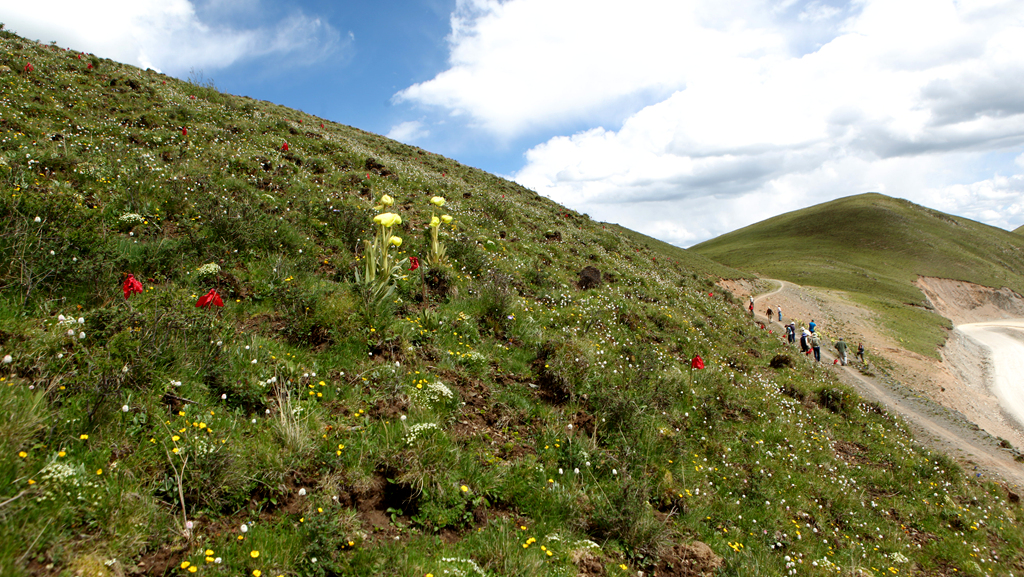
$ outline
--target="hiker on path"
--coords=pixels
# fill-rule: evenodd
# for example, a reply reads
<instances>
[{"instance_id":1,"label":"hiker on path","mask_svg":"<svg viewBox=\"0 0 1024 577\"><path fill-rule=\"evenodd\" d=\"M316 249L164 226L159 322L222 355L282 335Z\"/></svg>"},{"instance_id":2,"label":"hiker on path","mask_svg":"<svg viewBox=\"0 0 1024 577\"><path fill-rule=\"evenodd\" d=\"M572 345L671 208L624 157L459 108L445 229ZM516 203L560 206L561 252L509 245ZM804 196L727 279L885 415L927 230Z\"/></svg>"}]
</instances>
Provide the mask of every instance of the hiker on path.
<instances>
[{"instance_id":1,"label":"hiker on path","mask_svg":"<svg viewBox=\"0 0 1024 577\"><path fill-rule=\"evenodd\" d=\"M770 306L767 310L766 314L770 323L772 321L773 313L773 312Z\"/></svg>"},{"instance_id":2,"label":"hiker on path","mask_svg":"<svg viewBox=\"0 0 1024 577\"><path fill-rule=\"evenodd\" d=\"M752 317L754 316L754 304L752 296L749 305L749 310Z\"/></svg>"},{"instance_id":3,"label":"hiker on path","mask_svg":"<svg viewBox=\"0 0 1024 577\"><path fill-rule=\"evenodd\" d=\"M782 315L781 306L778 306L777 309L777 319L781 324L782 320Z\"/></svg>"},{"instance_id":4,"label":"hiker on path","mask_svg":"<svg viewBox=\"0 0 1024 577\"><path fill-rule=\"evenodd\" d=\"M848 361L847 358L847 344L841 336L838 341L839 342L835 343L835 348L839 354L839 358L841 365L846 366Z\"/></svg>"},{"instance_id":5,"label":"hiker on path","mask_svg":"<svg viewBox=\"0 0 1024 577\"><path fill-rule=\"evenodd\" d=\"M811 333L815 333L816 325L815 321L812 319L809 324L809 329Z\"/></svg>"},{"instance_id":6,"label":"hiker on path","mask_svg":"<svg viewBox=\"0 0 1024 577\"><path fill-rule=\"evenodd\" d=\"M793 323L791 323L787 325L786 324L785 328L789 344L794 344L796 339L795 338L795 328Z\"/></svg>"},{"instance_id":7,"label":"hiker on path","mask_svg":"<svg viewBox=\"0 0 1024 577\"><path fill-rule=\"evenodd\" d=\"M811 345L816 362L820 362L820 350L821 342L819 337L815 332L811 337Z\"/></svg>"},{"instance_id":8,"label":"hiker on path","mask_svg":"<svg viewBox=\"0 0 1024 577\"><path fill-rule=\"evenodd\" d=\"M800 341L801 351L806 354L810 350L808 342L808 338L810 334L805 328L801 334Z\"/></svg>"},{"instance_id":9,"label":"hiker on path","mask_svg":"<svg viewBox=\"0 0 1024 577\"><path fill-rule=\"evenodd\" d=\"M858 349L856 354L859 358L861 363L864 364L864 353L865 349L862 343L858 343Z\"/></svg>"}]
</instances>

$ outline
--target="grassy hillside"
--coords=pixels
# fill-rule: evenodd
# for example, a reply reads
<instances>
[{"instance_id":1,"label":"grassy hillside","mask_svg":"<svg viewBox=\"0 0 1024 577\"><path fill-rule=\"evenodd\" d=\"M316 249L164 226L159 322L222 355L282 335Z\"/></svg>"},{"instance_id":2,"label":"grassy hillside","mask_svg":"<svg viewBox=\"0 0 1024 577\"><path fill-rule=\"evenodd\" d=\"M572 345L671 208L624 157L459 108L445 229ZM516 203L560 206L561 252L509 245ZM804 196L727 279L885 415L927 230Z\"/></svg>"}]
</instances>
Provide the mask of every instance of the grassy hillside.
<instances>
[{"instance_id":1,"label":"grassy hillside","mask_svg":"<svg viewBox=\"0 0 1024 577\"><path fill-rule=\"evenodd\" d=\"M1024 516L1016 488L965 475L952 459L920 448L896 419L837 384L829 369L789 355L790 349L743 314L742 305L716 289L708 262L616 232L506 181L410 146L290 110L3 33L0 41L0 295L0 576L223 575L279 576L374 575L763 575L988 575L1024 570ZM580 272L588 265L601 270L601 283L590 286ZM707 368L691 370L693 356L702 355Z\"/></svg>"},{"instance_id":2,"label":"grassy hillside","mask_svg":"<svg viewBox=\"0 0 1024 577\"><path fill-rule=\"evenodd\" d=\"M1008 287L1024 295L1024 240L1007 231L875 193L852 196L775 217L694 246L691 250L726 265L801 284L848 291L863 303L880 312L892 334L901 338L910 350L935 357L936 346L944 342L944 330L949 322L926 309L924 296L913 284L919 275L965 280L996 288Z\"/></svg>"}]
</instances>

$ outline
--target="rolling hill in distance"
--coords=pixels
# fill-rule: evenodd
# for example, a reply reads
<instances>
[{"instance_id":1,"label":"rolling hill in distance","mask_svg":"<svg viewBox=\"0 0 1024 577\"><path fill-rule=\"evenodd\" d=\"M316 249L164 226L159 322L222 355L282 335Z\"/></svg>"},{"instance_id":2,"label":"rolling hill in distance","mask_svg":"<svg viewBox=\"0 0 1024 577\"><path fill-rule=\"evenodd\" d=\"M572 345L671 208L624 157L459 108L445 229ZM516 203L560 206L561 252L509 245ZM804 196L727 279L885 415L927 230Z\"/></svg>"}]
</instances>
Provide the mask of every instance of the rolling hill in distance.
<instances>
[{"instance_id":1,"label":"rolling hill in distance","mask_svg":"<svg viewBox=\"0 0 1024 577\"><path fill-rule=\"evenodd\" d=\"M690 250L729 266L800 284L844 291L882 315L886 327L894 334L905 335L908 349L934 357L935 347L944 341L943 328L950 323L925 308L925 296L913 283L920 276L963 280L994 288L1006 287L1024 295L1024 242L1018 234L876 193L867 193L836 200L780 215L695 245Z\"/></svg>"},{"instance_id":2,"label":"rolling hill in distance","mask_svg":"<svg viewBox=\"0 0 1024 577\"><path fill-rule=\"evenodd\" d=\"M0 576L22 577L439 575L490 576L905 575L998 575L1024 571L1024 510L1017 485L966 472L954 456L922 446L899 418L840 383L834 368L812 363L758 323L718 281L751 276L737 268L809 283L795 268L761 269L770 245L751 233L764 250L685 251L569 210L523 187L427 151L266 102L220 93L212 83L188 82L0 31ZM990 258L1001 249L1008 267L1017 266L1016 245L978 225L872 195L851 199L878 237L842 227L851 213L826 210L785 224L774 259L799 256L821 284L860 280L881 301L919 303L905 270L928 255L919 245L932 242L978 282L1020 284ZM973 246L947 234L948 226L969 232ZM923 229L916 237L900 232L908 221ZM827 231L846 230L843 240L822 240ZM832 260L806 257L812 244ZM898 273L871 263L879 253Z\"/></svg>"}]
</instances>

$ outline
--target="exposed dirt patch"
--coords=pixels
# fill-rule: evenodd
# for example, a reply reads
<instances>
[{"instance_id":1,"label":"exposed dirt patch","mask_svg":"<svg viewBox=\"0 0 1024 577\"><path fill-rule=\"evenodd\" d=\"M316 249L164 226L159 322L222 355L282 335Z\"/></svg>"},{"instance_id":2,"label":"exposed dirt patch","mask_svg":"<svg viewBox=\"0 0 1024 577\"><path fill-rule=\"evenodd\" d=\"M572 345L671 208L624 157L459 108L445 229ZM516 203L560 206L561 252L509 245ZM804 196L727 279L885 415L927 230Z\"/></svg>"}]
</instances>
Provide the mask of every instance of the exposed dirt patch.
<instances>
[{"instance_id":1,"label":"exposed dirt patch","mask_svg":"<svg viewBox=\"0 0 1024 577\"><path fill-rule=\"evenodd\" d=\"M1024 297L1005 287L998 290L969 282L929 277L920 277L915 284L925 295L932 306L943 316L949 319L956 325L1012 318L1024 318Z\"/></svg>"},{"instance_id":2,"label":"exposed dirt patch","mask_svg":"<svg viewBox=\"0 0 1024 577\"><path fill-rule=\"evenodd\" d=\"M696 541L689 544L674 546L668 555L663 556L653 572L654 577L698 577L714 575L723 564L723 559L715 554L711 548L702 542Z\"/></svg>"},{"instance_id":3,"label":"exposed dirt patch","mask_svg":"<svg viewBox=\"0 0 1024 577\"><path fill-rule=\"evenodd\" d=\"M174 548L165 546L157 550L147 553L139 560L135 568L128 572L141 575L160 576L166 575L179 566L181 560L185 555L185 550L182 548Z\"/></svg>"}]
</instances>

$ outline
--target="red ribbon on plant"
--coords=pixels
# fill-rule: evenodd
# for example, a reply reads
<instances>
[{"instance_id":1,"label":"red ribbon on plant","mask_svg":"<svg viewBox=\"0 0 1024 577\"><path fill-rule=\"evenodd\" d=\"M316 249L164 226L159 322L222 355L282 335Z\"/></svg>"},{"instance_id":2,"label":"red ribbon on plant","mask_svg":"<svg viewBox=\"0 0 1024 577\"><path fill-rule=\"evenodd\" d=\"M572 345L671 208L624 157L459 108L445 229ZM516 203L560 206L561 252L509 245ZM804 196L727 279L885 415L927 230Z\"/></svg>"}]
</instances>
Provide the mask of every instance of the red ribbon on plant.
<instances>
[{"instance_id":1,"label":"red ribbon on plant","mask_svg":"<svg viewBox=\"0 0 1024 577\"><path fill-rule=\"evenodd\" d=\"M223 302L220 296L215 289L211 289L208 293L198 299L196 306L198 308L209 308L213 306L224 307Z\"/></svg>"},{"instance_id":2,"label":"red ribbon on plant","mask_svg":"<svg viewBox=\"0 0 1024 577\"><path fill-rule=\"evenodd\" d=\"M704 369L705 367L703 359L698 355L692 359L691 364L691 369Z\"/></svg>"},{"instance_id":3,"label":"red ribbon on plant","mask_svg":"<svg viewBox=\"0 0 1024 577\"><path fill-rule=\"evenodd\" d=\"M409 256L410 264L410 272L415 270L419 268L420 265L418 257L412 256L410 258Z\"/></svg>"},{"instance_id":4,"label":"red ribbon on plant","mask_svg":"<svg viewBox=\"0 0 1024 577\"><path fill-rule=\"evenodd\" d=\"M128 274L128 275L123 284L123 290L126 301L131 295L136 293L141 294L143 291L143 287L140 281L135 278L133 274Z\"/></svg>"}]
</instances>

